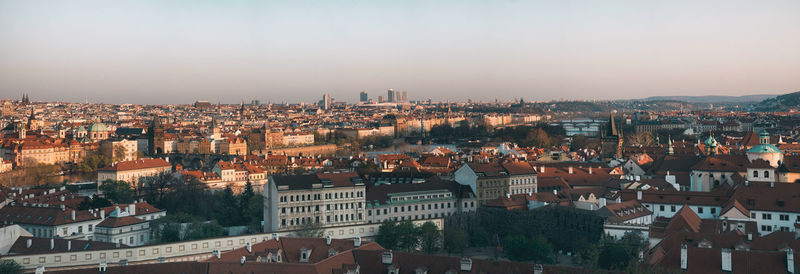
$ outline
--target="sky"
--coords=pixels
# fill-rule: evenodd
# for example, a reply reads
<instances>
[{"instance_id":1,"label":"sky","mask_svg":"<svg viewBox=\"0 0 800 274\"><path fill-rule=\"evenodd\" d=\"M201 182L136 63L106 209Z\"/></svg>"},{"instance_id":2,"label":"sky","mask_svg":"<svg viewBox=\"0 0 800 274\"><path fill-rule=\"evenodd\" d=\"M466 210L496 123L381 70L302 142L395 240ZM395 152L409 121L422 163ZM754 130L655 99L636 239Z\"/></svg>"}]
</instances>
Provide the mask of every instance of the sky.
<instances>
[{"instance_id":1,"label":"sky","mask_svg":"<svg viewBox=\"0 0 800 274\"><path fill-rule=\"evenodd\" d=\"M457 101L523 98L527 101L562 99L597 100L639 98L658 95L727 95L778 94L800 91L800 1L678 0L559 0L505 1L501 0L413 1L326 1L96 0L0 0L0 99L19 98L27 92L32 100L148 104L185 104L200 100L228 103L255 100L274 103L318 101L326 91L339 101L355 102L363 89L372 97L386 96L386 89L405 90L411 100Z\"/></svg>"}]
</instances>

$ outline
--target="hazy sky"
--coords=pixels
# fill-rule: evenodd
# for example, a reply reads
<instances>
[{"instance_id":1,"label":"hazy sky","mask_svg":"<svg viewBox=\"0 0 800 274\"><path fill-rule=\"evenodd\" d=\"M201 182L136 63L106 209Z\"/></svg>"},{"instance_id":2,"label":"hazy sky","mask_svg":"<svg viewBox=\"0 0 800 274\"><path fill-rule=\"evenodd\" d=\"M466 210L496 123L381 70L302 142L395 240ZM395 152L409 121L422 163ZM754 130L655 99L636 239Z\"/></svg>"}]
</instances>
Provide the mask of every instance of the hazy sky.
<instances>
[{"instance_id":1,"label":"hazy sky","mask_svg":"<svg viewBox=\"0 0 800 274\"><path fill-rule=\"evenodd\" d=\"M337 99L354 102L362 89L375 98L389 88L408 91L409 99L460 100L491 100L523 97L527 100L640 98L652 95L736 95L791 92L800 90L800 1L674 0L644 0L448 1L179 1L175 0L121 1L0 0L0 98L18 98L25 91L35 100L59 100L116 103L189 103L195 100L234 102L258 99L264 102L293 102L318 100L325 91Z\"/></svg>"}]
</instances>

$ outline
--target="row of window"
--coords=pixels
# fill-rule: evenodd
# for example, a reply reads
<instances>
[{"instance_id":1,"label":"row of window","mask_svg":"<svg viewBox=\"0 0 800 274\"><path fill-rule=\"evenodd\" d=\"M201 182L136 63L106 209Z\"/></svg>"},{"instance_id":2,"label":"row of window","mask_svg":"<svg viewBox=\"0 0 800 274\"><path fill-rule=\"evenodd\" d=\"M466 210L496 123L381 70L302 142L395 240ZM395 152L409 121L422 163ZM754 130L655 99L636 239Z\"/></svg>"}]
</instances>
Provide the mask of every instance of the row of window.
<instances>
[{"instance_id":1,"label":"row of window","mask_svg":"<svg viewBox=\"0 0 800 274\"><path fill-rule=\"evenodd\" d=\"M326 223L348 222L353 221L358 221L363 220L363 214L361 213L356 214L352 213L350 214L340 214L331 216L331 215L326 216ZM312 217L305 217L299 218L289 219L288 226L303 225L312 223ZM320 216L314 216L313 223L320 224ZM281 219L281 227L287 227L287 219Z\"/></svg>"},{"instance_id":2,"label":"row of window","mask_svg":"<svg viewBox=\"0 0 800 274\"><path fill-rule=\"evenodd\" d=\"M782 221L789 221L790 217L788 214L778 214L779 216L779 220ZM772 214L770 213L762 213L761 218L761 219L766 220L771 220L772 218ZM757 216L757 214L755 213L751 213L751 218L755 219ZM796 221L799 222L800 222L800 215L796 216Z\"/></svg>"},{"instance_id":3,"label":"row of window","mask_svg":"<svg viewBox=\"0 0 800 274\"><path fill-rule=\"evenodd\" d=\"M308 201L321 200L323 195L319 194L311 194L299 194L297 195L288 195L280 196L279 201L282 202ZM353 191L349 192L345 192L325 193L325 199L331 199L358 198L363 197L363 191Z\"/></svg>"},{"instance_id":4,"label":"row of window","mask_svg":"<svg viewBox=\"0 0 800 274\"><path fill-rule=\"evenodd\" d=\"M346 203L326 204L326 210L328 211L332 210L359 209L363 208L362 201L357 203ZM281 210L282 215L287 213L287 208L289 208L289 213L301 213L312 212L312 206L300 206L298 207L282 207ZM314 205L314 212L320 212L320 205Z\"/></svg>"}]
</instances>

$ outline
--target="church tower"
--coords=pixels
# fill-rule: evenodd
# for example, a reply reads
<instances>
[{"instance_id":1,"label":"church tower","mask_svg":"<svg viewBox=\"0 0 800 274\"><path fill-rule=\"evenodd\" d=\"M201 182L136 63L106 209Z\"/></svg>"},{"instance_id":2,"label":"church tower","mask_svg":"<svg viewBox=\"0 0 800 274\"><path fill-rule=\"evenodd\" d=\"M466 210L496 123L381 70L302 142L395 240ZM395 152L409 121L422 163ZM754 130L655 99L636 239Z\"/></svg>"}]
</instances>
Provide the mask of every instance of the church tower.
<instances>
[{"instance_id":1,"label":"church tower","mask_svg":"<svg viewBox=\"0 0 800 274\"><path fill-rule=\"evenodd\" d=\"M609 115L608 125L605 130L601 130L600 134L601 142L601 149L600 153L602 157L607 158L622 158L623 140L622 129L617 127L614 117L613 112Z\"/></svg>"},{"instance_id":2,"label":"church tower","mask_svg":"<svg viewBox=\"0 0 800 274\"><path fill-rule=\"evenodd\" d=\"M149 149L150 154L160 154L165 151L164 146L165 137L164 136L164 125L163 125L160 117L154 117L153 121L148 131L148 139L150 150Z\"/></svg>"}]
</instances>

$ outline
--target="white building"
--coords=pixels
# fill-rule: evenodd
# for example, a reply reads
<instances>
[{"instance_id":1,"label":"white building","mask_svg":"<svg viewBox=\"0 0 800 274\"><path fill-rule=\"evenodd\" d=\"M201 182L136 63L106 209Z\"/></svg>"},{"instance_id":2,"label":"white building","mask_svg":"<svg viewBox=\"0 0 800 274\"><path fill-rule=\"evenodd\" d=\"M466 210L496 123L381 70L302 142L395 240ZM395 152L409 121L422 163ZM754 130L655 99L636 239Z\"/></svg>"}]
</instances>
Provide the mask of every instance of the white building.
<instances>
[{"instance_id":1,"label":"white building","mask_svg":"<svg viewBox=\"0 0 800 274\"><path fill-rule=\"evenodd\" d=\"M130 216L127 211L123 211L117 206L110 216L96 225L95 240L105 242L116 243L134 246L144 245L149 243L150 229L149 222L136 217Z\"/></svg>"},{"instance_id":2,"label":"white building","mask_svg":"<svg viewBox=\"0 0 800 274\"><path fill-rule=\"evenodd\" d=\"M449 180L443 180L438 177L434 176L425 179L408 177L402 178L378 178L369 182L367 188L367 215L366 219L368 223L378 223L386 221L420 220L425 219L440 218L463 212L474 211L477 206L477 199L469 186L465 186Z\"/></svg>"},{"instance_id":3,"label":"white building","mask_svg":"<svg viewBox=\"0 0 800 274\"><path fill-rule=\"evenodd\" d=\"M319 173L312 175L271 176L267 185L264 190L264 230L268 232L297 229L309 225L317 225L321 227L361 224L365 223L365 186L363 181L356 172L347 172L345 173Z\"/></svg>"}]
</instances>

